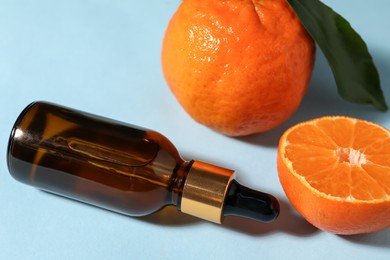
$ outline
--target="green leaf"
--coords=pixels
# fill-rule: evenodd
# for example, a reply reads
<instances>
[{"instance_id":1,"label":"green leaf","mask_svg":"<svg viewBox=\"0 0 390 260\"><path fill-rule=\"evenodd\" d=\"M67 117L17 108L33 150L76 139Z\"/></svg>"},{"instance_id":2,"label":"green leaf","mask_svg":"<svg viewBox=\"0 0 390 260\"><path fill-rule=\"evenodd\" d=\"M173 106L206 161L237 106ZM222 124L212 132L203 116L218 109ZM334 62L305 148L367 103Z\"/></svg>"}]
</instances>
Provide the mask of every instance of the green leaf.
<instances>
[{"instance_id":1,"label":"green leaf","mask_svg":"<svg viewBox=\"0 0 390 260\"><path fill-rule=\"evenodd\" d=\"M386 111L388 108L380 86L379 74L373 62L372 58L364 41L345 19L330 8L318 0L287 0L307 30L323 52L332 70L337 86L339 94L345 99L352 102L371 104L380 110Z\"/></svg>"}]
</instances>

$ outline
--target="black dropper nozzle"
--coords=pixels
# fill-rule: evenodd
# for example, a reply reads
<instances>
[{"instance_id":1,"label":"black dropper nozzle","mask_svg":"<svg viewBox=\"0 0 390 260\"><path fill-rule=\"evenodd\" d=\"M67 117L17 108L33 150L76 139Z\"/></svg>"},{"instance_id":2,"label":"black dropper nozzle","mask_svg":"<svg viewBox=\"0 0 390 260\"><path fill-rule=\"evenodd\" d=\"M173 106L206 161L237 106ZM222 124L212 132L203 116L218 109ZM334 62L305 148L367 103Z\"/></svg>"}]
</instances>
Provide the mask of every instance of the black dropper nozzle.
<instances>
[{"instance_id":1,"label":"black dropper nozzle","mask_svg":"<svg viewBox=\"0 0 390 260\"><path fill-rule=\"evenodd\" d=\"M279 214L279 209L280 209L278 201L276 198L269 194L250 189L246 187L241 185L236 181L232 180L224 203L223 214L225 216L237 216L244 217L258 221L263 222L270 222L276 219Z\"/></svg>"}]
</instances>

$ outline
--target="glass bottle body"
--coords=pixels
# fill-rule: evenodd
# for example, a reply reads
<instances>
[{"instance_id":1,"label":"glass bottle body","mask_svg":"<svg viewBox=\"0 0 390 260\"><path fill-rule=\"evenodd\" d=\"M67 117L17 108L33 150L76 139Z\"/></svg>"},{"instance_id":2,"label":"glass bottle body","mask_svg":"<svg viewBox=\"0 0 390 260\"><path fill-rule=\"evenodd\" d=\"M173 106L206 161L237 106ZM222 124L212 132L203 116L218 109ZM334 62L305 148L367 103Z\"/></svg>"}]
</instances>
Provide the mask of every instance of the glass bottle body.
<instances>
[{"instance_id":1,"label":"glass bottle body","mask_svg":"<svg viewBox=\"0 0 390 260\"><path fill-rule=\"evenodd\" d=\"M271 195L250 189L233 180L235 171L207 163L198 161L184 161L172 143L162 135L153 131L72 109L45 102L35 102L28 106L20 115L16 121L11 134L8 147L8 167L12 176L19 181L46 191L131 216L141 216L150 214L169 204L176 205L177 209L185 213L220 224L225 216L240 216L263 222L273 221L279 214L279 205L276 198Z\"/></svg>"},{"instance_id":2,"label":"glass bottle body","mask_svg":"<svg viewBox=\"0 0 390 260\"><path fill-rule=\"evenodd\" d=\"M37 102L27 107L18 118L13 129L8 149L8 166L13 177L19 181L39 188L54 193L131 216L140 216L149 214L168 204L174 204L180 208L180 198L184 180L191 163L184 161L170 141L162 135L156 132L78 111L56 106L49 103Z\"/></svg>"}]
</instances>

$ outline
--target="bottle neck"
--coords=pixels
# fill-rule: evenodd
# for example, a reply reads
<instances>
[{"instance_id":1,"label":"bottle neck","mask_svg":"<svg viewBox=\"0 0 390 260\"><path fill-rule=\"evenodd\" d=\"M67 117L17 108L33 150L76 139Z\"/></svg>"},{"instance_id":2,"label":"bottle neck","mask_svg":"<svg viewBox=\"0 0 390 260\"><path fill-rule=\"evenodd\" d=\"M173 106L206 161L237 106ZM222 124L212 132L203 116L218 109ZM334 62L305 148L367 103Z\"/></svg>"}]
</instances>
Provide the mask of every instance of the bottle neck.
<instances>
[{"instance_id":1,"label":"bottle neck","mask_svg":"<svg viewBox=\"0 0 390 260\"><path fill-rule=\"evenodd\" d=\"M181 210L181 202L183 190L188 174L192 166L193 162L194 161L184 161L180 164L178 164L174 170L174 173L172 177L172 183L170 188L171 194L171 199L170 204L171 204L175 205L178 210Z\"/></svg>"}]
</instances>

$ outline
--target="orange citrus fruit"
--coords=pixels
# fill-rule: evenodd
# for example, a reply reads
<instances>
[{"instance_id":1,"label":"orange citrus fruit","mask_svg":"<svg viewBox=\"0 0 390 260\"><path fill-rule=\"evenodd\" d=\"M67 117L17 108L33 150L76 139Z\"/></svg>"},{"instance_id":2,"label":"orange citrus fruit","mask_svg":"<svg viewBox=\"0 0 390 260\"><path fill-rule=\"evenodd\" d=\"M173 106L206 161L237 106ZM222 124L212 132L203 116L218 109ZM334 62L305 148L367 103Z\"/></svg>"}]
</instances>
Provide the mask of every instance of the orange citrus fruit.
<instances>
[{"instance_id":1,"label":"orange citrus fruit","mask_svg":"<svg viewBox=\"0 0 390 260\"><path fill-rule=\"evenodd\" d=\"M197 121L215 130L231 136L246 135L266 131L277 126L289 118L298 107L306 91L310 78L314 61L315 45L286 0L235 0L227 1L205 0L183 0L180 6L171 19L165 33L162 49L162 67L165 78L170 88L184 109Z\"/></svg>"},{"instance_id":2,"label":"orange citrus fruit","mask_svg":"<svg viewBox=\"0 0 390 260\"><path fill-rule=\"evenodd\" d=\"M287 196L294 207L313 225L323 230L338 234L352 234L373 232L390 227L390 131L378 125L367 121L346 117L324 117L299 124L286 131L280 139L277 162L280 181Z\"/></svg>"}]
</instances>

